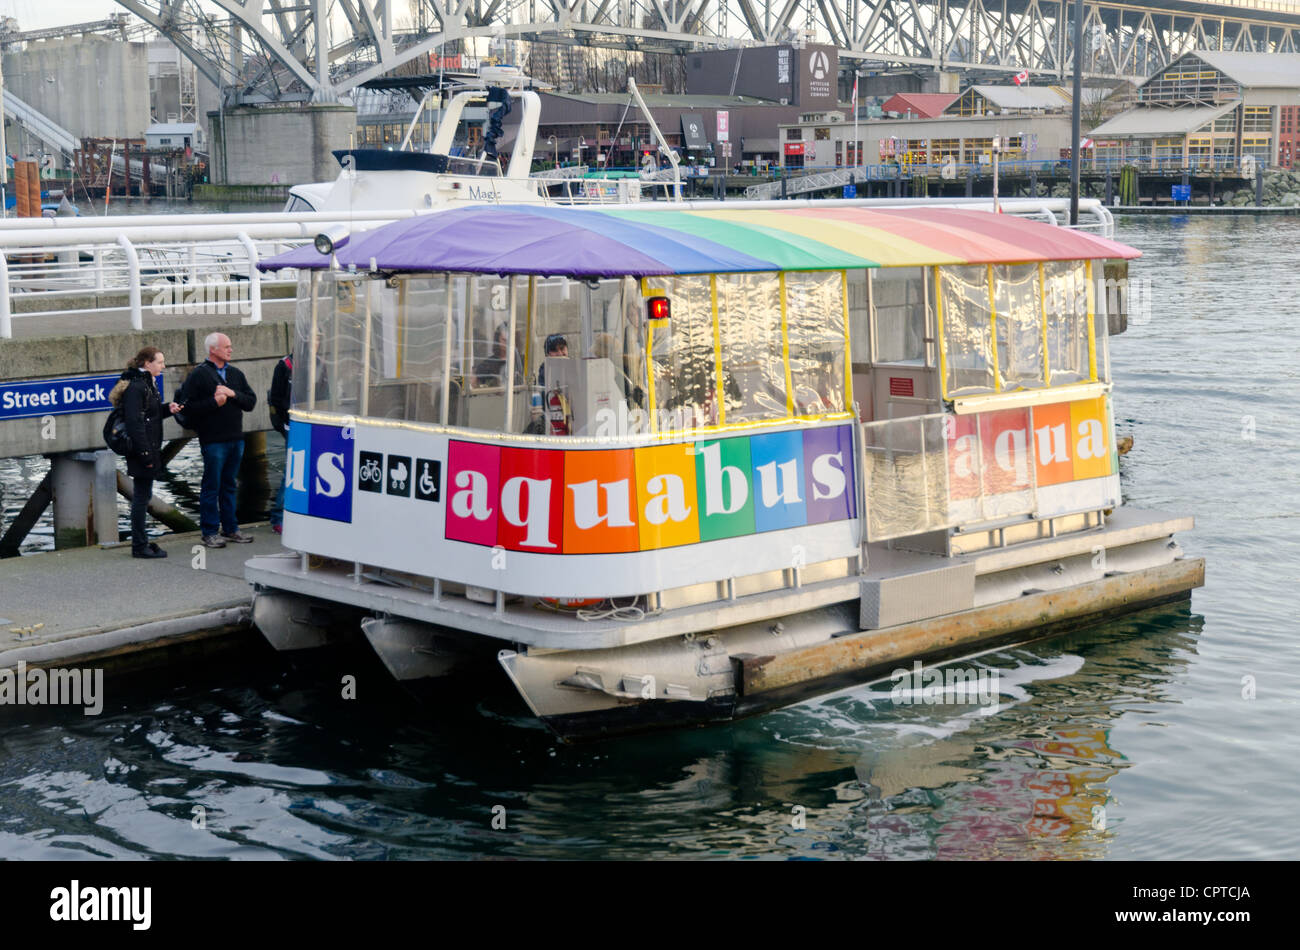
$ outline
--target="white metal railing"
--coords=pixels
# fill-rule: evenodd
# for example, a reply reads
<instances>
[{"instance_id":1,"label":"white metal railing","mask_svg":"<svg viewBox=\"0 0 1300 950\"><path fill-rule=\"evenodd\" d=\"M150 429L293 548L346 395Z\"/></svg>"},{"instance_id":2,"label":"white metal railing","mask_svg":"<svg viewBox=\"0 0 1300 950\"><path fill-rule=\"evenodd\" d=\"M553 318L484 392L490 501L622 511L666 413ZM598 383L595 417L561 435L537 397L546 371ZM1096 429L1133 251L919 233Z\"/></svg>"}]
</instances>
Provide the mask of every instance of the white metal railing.
<instances>
[{"instance_id":1,"label":"white metal railing","mask_svg":"<svg viewBox=\"0 0 1300 950\"><path fill-rule=\"evenodd\" d=\"M260 322L263 279L256 262L305 243L327 228L342 225L358 231L418 213L413 211L360 212L342 220L338 213L283 214L275 213L168 216L120 216L84 219L69 218L11 219L0 224L0 339L13 337L14 301L35 301L33 312L16 315L21 318L105 310L96 295L125 290L132 329L142 329L146 291L151 304L161 299L165 306L183 307L186 300L223 294L247 299L252 312L244 314L245 323ZM88 306L69 309L60 297L86 295ZM286 271L266 282L283 283L290 279Z\"/></svg>"}]
</instances>

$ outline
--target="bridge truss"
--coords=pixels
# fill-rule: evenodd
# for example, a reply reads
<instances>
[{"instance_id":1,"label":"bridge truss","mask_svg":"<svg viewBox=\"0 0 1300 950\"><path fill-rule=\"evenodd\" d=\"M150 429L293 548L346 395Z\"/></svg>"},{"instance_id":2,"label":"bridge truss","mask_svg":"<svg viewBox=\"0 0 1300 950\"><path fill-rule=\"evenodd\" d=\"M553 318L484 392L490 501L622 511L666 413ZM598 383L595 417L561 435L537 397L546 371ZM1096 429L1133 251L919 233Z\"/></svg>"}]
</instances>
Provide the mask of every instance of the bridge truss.
<instances>
[{"instance_id":1,"label":"bridge truss","mask_svg":"<svg viewBox=\"0 0 1300 950\"><path fill-rule=\"evenodd\" d=\"M1071 74L1073 55L1073 0L201 0L116 0L170 38L207 78L224 90L228 102L333 101L358 85L455 42L475 39L518 39L652 53L682 53L701 48L729 48L790 42L825 42L839 47L842 66L869 68L907 67L1013 73L1025 69L1037 77L1062 80ZM1261 0L1245 5L1213 0L1146 0L1137 4L1088 0L1085 4L1085 73L1098 78L1140 80L1191 49L1300 53L1300 0Z\"/></svg>"}]
</instances>

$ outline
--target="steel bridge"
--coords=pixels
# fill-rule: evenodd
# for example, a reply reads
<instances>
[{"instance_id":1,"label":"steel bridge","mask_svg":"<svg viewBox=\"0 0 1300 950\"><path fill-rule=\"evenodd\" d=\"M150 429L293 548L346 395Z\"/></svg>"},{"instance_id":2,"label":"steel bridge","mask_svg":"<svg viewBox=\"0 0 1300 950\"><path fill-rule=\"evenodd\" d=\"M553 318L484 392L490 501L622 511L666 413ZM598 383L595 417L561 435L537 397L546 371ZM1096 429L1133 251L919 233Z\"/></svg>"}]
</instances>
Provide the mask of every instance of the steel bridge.
<instances>
[{"instance_id":1,"label":"steel bridge","mask_svg":"<svg viewBox=\"0 0 1300 950\"><path fill-rule=\"evenodd\" d=\"M976 70L992 75L1020 72L1060 80L1071 74L1073 58L1073 0L202 0L116 0L119 4L169 37L226 96L227 102L334 101L364 82L454 42L475 39L518 39L650 53L808 42L830 43L840 49L841 67ZM1300 0L1257 0L1248 4L1219 0L1143 0L1137 4L1089 0L1085 4L1084 73L1102 79L1142 79L1189 50L1200 48L1265 52L1300 52Z\"/></svg>"}]
</instances>

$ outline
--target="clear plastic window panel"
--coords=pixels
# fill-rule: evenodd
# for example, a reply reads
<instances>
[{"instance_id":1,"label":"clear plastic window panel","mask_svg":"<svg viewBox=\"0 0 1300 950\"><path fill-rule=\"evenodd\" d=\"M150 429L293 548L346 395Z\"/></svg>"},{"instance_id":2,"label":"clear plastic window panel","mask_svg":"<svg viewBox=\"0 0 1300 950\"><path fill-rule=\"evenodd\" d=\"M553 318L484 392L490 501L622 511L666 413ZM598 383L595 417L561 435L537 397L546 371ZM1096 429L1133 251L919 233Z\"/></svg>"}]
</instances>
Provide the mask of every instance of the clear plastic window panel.
<instances>
[{"instance_id":1,"label":"clear plastic window panel","mask_svg":"<svg viewBox=\"0 0 1300 950\"><path fill-rule=\"evenodd\" d=\"M786 275L787 314L790 372L796 415L811 416L844 411L847 404L845 373L844 279L840 271L826 272L793 272Z\"/></svg>"},{"instance_id":2,"label":"clear plastic window panel","mask_svg":"<svg viewBox=\"0 0 1300 950\"><path fill-rule=\"evenodd\" d=\"M320 272L315 284L315 311L314 316L310 275L306 276L307 287L301 291L296 310L292 402L294 407L332 412L356 414L360 407L363 349L364 285L353 279L337 279L331 272Z\"/></svg>"},{"instance_id":3,"label":"clear plastic window panel","mask_svg":"<svg viewBox=\"0 0 1300 950\"><path fill-rule=\"evenodd\" d=\"M924 365L926 360L925 342L927 319L926 275L923 268L883 268L870 272L871 297L875 320L875 334L876 362L886 364Z\"/></svg>"},{"instance_id":4,"label":"clear plastic window panel","mask_svg":"<svg viewBox=\"0 0 1300 950\"><path fill-rule=\"evenodd\" d=\"M946 391L948 397L994 392L991 318L987 267L983 266L941 267L943 337L946 365Z\"/></svg>"},{"instance_id":5,"label":"clear plastic window panel","mask_svg":"<svg viewBox=\"0 0 1300 950\"><path fill-rule=\"evenodd\" d=\"M1094 261L1093 266L1093 273L1097 288L1094 294L1094 332L1097 368L1097 380L1110 382L1109 328L1109 314L1113 305L1118 311L1118 302L1119 292L1116 286L1118 279L1105 278L1104 261Z\"/></svg>"},{"instance_id":6,"label":"clear plastic window panel","mask_svg":"<svg viewBox=\"0 0 1300 950\"><path fill-rule=\"evenodd\" d=\"M526 371L530 385L545 385L545 358L575 358L582 336L582 319L580 301L582 284L564 277L534 277L534 315L527 342ZM545 342L551 339L554 352L547 354ZM565 356L559 356L562 348Z\"/></svg>"},{"instance_id":7,"label":"clear plastic window panel","mask_svg":"<svg viewBox=\"0 0 1300 950\"><path fill-rule=\"evenodd\" d=\"M629 277L599 280L585 285L588 314L582 359L603 361L609 365L600 365L598 375L603 379L613 380L606 395L610 409L616 409L619 402L628 408L644 405L644 345L642 337L640 314L644 305L636 281Z\"/></svg>"},{"instance_id":8,"label":"clear plastic window panel","mask_svg":"<svg viewBox=\"0 0 1300 950\"><path fill-rule=\"evenodd\" d=\"M850 326L851 359L854 364L866 364L871 362L870 346L871 336L868 323L869 308L868 293L869 271L864 269L849 270L847 276Z\"/></svg>"},{"instance_id":9,"label":"clear plastic window panel","mask_svg":"<svg viewBox=\"0 0 1300 950\"><path fill-rule=\"evenodd\" d=\"M1049 369L1053 386L1087 380L1089 376L1087 312L1088 300L1084 262L1065 261L1044 263L1045 297Z\"/></svg>"},{"instance_id":10,"label":"clear plastic window panel","mask_svg":"<svg viewBox=\"0 0 1300 950\"><path fill-rule=\"evenodd\" d=\"M934 414L862 425L864 467L867 493L867 528L869 541L878 541L946 528L950 523L948 508L948 475L944 415Z\"/></svg>"},{"instance_id":11,"label":"clear plastic window panel","mask_svg":"<svg viewBox=\"0 0 1300 950\"><path fill-rule=\"evenodd\" d=\"M524 365L527 342L527 278L472 275L452 275L450 293L454 332L453 372L461 379L450 400L449 424L487 431L521 431L528 426L530 393L524 378ZM512 308L514 332L512 361L511 333Z\"/></svg>"},{"instance_id":12,"label":"clear plastic window panel","mask_svg":"<svg viewBox=\"0 0 1300 950\"><path fill-rule=\"evenodd\" d=\"M1034 408L1020 408L970 415L935 414L863 424L863 467L866 474L868 539L875 542L961 525L972 525L1028 515L1038 510L1038 467Z\"/></svg>"},{"instance_id":13,"label":"clear plastic window panel","mask_svg":"<svg viewBox=\"0 0 1300 950\"><path fill-rule=\"evenodd\" d=\"M369 385L365 416L431 423L440 422L448 313L448 277L434 276L401 278L395 287L378 280L366 281L371 299Z\"/></svg>"},{"instance_id":14,"label":"clear plastic window panel","mask_svg":"<svg viewBox=\"0 0 1300 950\"><path fill-rule=\"evenodd\" d=\"M1017 408L973 415L949 416L945 428L948 456L948 484L949 516L954 524L970 524L1028 514L1036 508L1036 467L1031 429L1032 408Z\"/></svg>"},{"instance_id":15,"label":"clear plastic window panel","mask_svg":"<svg viewBox=\"0 0 1300 950\"><path fill-rule=\"evenodd\" d=\"M654 279L653 287L666 286L671 304L671 317L667 320L648 320L649 368L653 376L656 424L659 432L677 431L717 423L716 378L710 280L706 275Z\"/></svg>"},{"instance_id":16,"label":"clear plastic window panel","mask_svg":"<svg viewBox=\"0 0 1300 950\"><path fill-rule=\"evenodd\" d=\"M512 279L507 277L470 276L466 278L469 335L465 342L464 358L470 390L503 391L507 383L510 310L512 303L518 308L517 291L512 296ZM522 379L524 322L516 319L515 373Z\"/></svg>"},{"instance_id":17,"label":"clear plastic window panel","mask_svg":"<svg viewBox=\"0 0 1300 950\"><path fill-rule=\"evenodd\" d=\"M1041 388L1045 387L1043 349L1043 327L1038 265L1034 264L994 265L995 303L997 318L997 334L998 370L1003 391Z\"/></svg>"},{"instance_id":18,"label":"clear plastic window panel","mask_svg":"<svg viewBox=\"0 0 1300 950\"><path fill-rule=\"evenodd\" d=\"M776 273L717 275L717 287L726 423L789 418L781 321L780 283Z\"/></svg>"}]
</instances>

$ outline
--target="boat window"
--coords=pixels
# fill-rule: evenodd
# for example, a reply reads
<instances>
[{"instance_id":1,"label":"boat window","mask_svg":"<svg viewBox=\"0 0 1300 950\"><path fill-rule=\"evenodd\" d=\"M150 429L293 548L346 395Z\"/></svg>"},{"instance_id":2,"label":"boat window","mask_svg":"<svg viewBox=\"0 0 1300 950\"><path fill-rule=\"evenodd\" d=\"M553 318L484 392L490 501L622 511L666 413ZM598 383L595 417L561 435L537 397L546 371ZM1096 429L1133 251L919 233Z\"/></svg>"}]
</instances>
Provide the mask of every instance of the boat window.
<instances>
[{"instance_id":1,"label":"boat window","mask_svg":"<svg viewBox=\"0 0 1300 950\"><path fill-rule=\"evenodd\" d=\"M1119 308L1119 286L1117 278L1107 275L1106 261L1098 260L1091 262L1095 291L1093 296L1094 318L1094 331L1097 371L1096 380L1110 382L1109 337L1109 312L1112 307ZM1127 262L1124 262L1123 278L1127 281Z\"/></svg>"},{"instance_id":2,"label":"boat window","mask_svg":"<svg viewBox=\"0 0 1300 950\"><path fill-rule=\"evenodd\" d=\"M994 364L988 277L988 266L940 267L943 345L945 351L946 397L994 392Z\"/></svg>"},{"instance_id":3,"label":"boat window","mask_svg":"<svg viewBox=\"0 0 1300 950\"><path fill-rule=\"evenodd\" d=\"M516 309L515 332L515 373L522 379L525 321L520 318L517 282L509 278L475 276L459 279L466 284L468 296L469 331L462 354L462 366L466 369L470 391L485 390L504 391L506 383L511 307Z\"/></svg>"},{"instance_id":4,"label":"boat window","mask_svg":"<svg viewBox=\"0 0 1300 950\"><path fill-rule=\"evenodd\" d=\"M869 326L869 289L870 273L866 268L847 271L847 286L850 326L851 359L854 364L867 364L871 362L870 348L872 336Z\"/></svg>"},{"instance_id":5,"label":"boat window","mask_svg":"<svg viewBox=\"0 0 1300 950\"><path fill-rule=\"evenodd\" d=\"M1085 263L1080 261L1044 263L1045 299L1047 331L1048 363L1053 386L1090 379L1087 329L1088 299Z\"/></svg>"},{"instance_id":6,"label":"boat window","mask_svg":"<svg viewBox=\"0 0 1300 950\"><path fill-rule=\"evenodd\" d=\"M781 282L774 273L718 274L716 280L726 423L781 419L790 416L782 325Z\"/></svg>"},{"instance_id":7,"label":"boat window","mask_svg":"<svg viewBox=\"0 0 1300 950\"><path fill-rule=\"evenodd\" d=\"M515 388L528 396L527 410L515 414L515 430L537 434L606 436L647 431L646 398L645 332L641 315L641 295L634 279L627 277L591 281L533 278L534 314L522 349L525 371ZM526 287L528 278L517 278Z\"/></svg>"},{"instance_id":8,"label":"boat window","mask_svg":"<svg viewBox=\"0 0 1300 950\"><path fill-rule=\"evenodd\" d=\"M927 283L924 269L919 267L903 268L883 268L870 273L876 363L924 366L926 362Z\"/></svg>"},{"instance_id":9,"label":"boat window","mask_svg":"<svg viewBox=\"0 0 1300 950\"><path fill-rule=\"evenodd\" d=\"M1045 387L1043 351L1044 343L1042 302L1037 264L994 265L994 278L999 382L1002 391Z\"/></svg>"},{"instance_id":10,"label":"boat window","mask_svg":"<svg viewBox=\"0 0 1300 950\"><path fill-rule=\"evenodd\" d=\"M441 421L442 382L445 363L448 278L439 274L433 277L405 277L393 282L371 280L366 282L370 296L370 356L366 372L367 396L361 415L434 423Z\"/></svg>"},{"instance_id":11,"label":"boat window","mask_svg":"<svg viewBox=\"0 0 1300 950\"><path fill-rule=\"evenodd\" d=\"M717 389L711 281L709 276L686 276L673 278L651 278L651 290L664 289L672 304L669 320L648 320L649 360L658 431L668 432L715 424L719 421L716 393ZM733 385L733 393L738 399L739 391Z\"/></svg>"},{"instance_id":12,"label":"boat window","mask_svg":"<svg viewBox=\"0 0 1300 950\"><path fill-rule=\"evenodd\" d=\"M337 279L332 272L305 272L301 273L296 313L293 353L295 367L292 403L295 408L347 413L356 413L360 405L364 306L357 280Z\"/></svg>"},{"instance_id":13,"label":"boat window","mask_svg":"<svg viewBox=\"0 0 1300 950\"><path fill-rule=\"evenodd\" d=\"M786 273L786 305L790 379L796 415L806 416L843 411L846 407L845 360L846 356L844 278L842 271L824 272Z\"/></svg>"}]
</instances>

